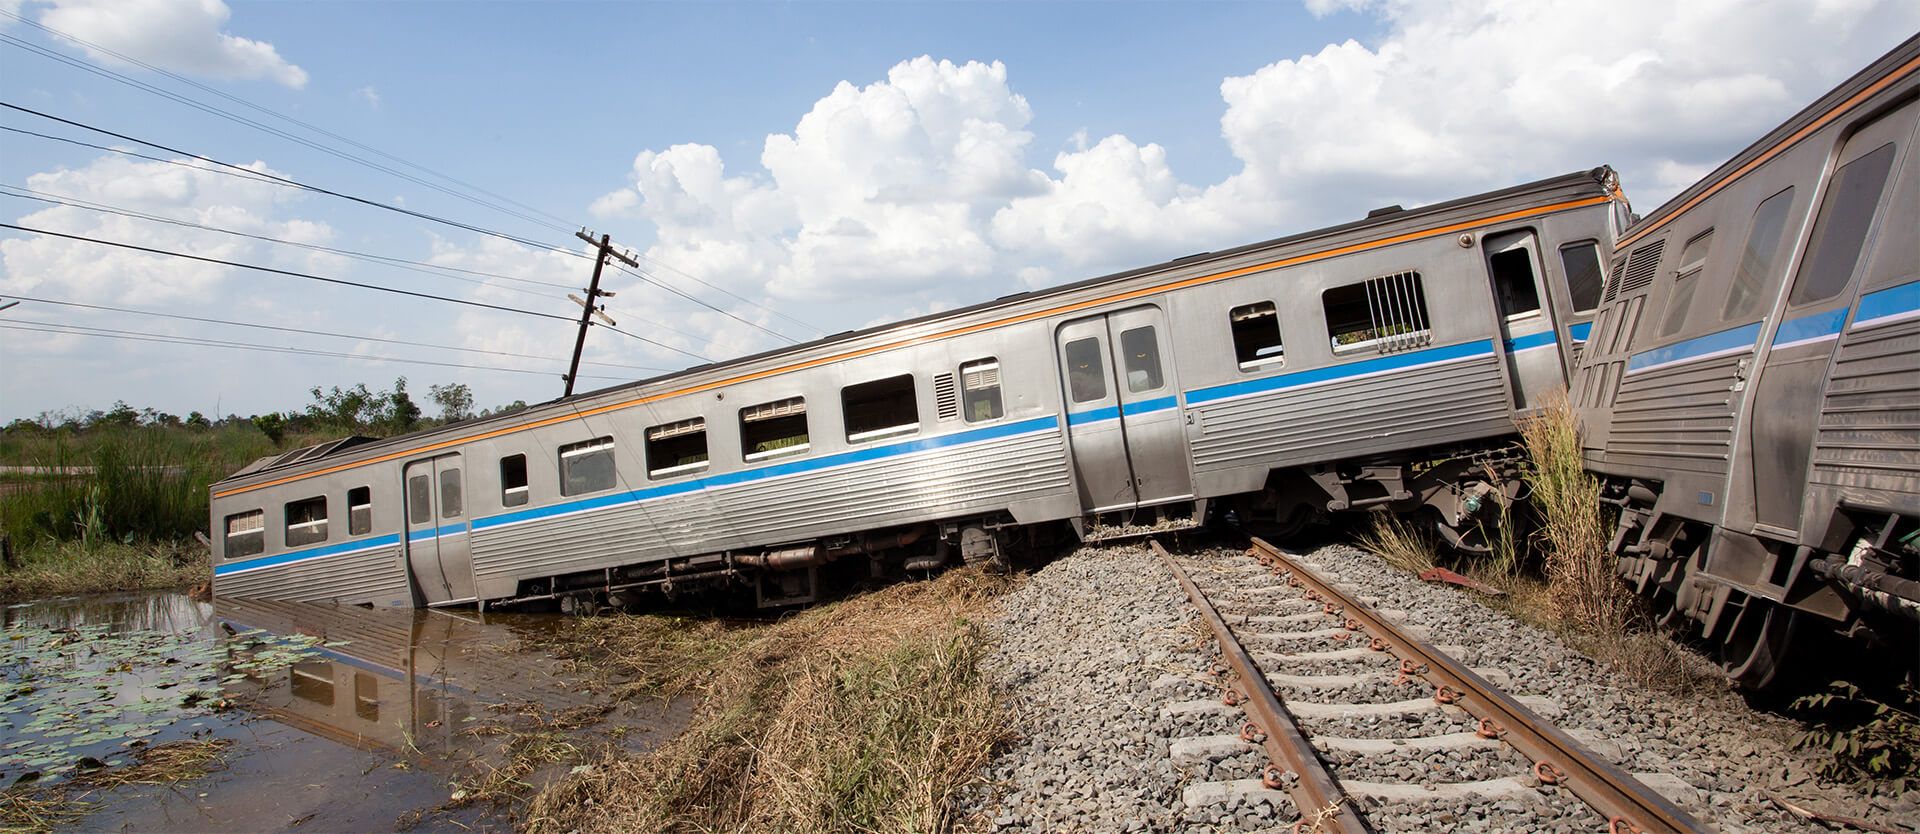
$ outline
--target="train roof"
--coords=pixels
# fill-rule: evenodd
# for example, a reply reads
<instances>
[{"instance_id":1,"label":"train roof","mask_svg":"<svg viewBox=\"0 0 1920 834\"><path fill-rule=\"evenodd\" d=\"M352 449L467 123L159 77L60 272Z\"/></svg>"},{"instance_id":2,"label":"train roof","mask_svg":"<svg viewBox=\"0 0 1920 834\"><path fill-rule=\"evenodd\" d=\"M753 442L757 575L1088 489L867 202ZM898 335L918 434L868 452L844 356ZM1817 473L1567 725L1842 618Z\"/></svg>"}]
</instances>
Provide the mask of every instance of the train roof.
<instances>
[{"instance_id":1,"label":"train roof","mask_svg":"<svg viewBox=\"0 0 1920 834\"><path fill-rule=\"evenodd\" d=\"M1722 189L1765 161L1785 151L1798 141L1871 99L1873 95L1914 76L1920 68L1920 35L1915 35L1818 99L1700 180L1651 212L1623 232L1617 248L1624 249L1653 233L1687 209Z\"/></svg>"},{"instance_id":2,"label":"train roof","mask_svg":"<svg viewBox=\"0 0 1920 834\"><path fill-rule=\"evenodd\" d=\"M362 457L378 457L397 446L434 446L435 438L446 439L498 429L544 417L566 417L569 412L598 406L598 401L681 382L896 333L919 330L980 315L984 312L1031 304L1173 271L1228 264L1252 254L1350 238L1363 241L1385 237L1384 233L1472 208L1533 198L1539 200L1570 189L1605 197L1617 189L1617 176L1611 167L1602 166L1408 210L1395 206L1374 210L1363 219L1223 250L1186 255L1162 263L1032 291L1012 294L969 306L862 329L846 331L815 340L563 397L509 412L479 417L379 440L355 436L261 458L215 484L213 491L272 472L292 473L301 468Z\"/></svg>"}]
</instances>

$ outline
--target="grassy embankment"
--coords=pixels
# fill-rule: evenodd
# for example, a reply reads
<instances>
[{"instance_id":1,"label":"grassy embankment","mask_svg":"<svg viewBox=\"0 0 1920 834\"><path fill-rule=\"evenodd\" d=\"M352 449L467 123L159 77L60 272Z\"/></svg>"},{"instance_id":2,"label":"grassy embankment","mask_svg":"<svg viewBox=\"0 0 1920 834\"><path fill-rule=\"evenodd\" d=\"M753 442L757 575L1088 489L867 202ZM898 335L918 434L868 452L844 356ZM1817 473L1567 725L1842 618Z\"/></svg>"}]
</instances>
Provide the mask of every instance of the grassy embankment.
<instances>
[{"instance_id":1,"label":"grassy embankment","mask_svg":"<svg viewBox=\"0 0 1920 834\"><path fill-rule=\"evenodd\" d=\"M192 534L207 529L208 485L250 461L275 450L274 444L251 426L204 427L114 426L79 431L7 432L0 434L0 466L11 467L0 475L0 531L8 540L12 563L0 565L0 602L79 593L188 586L207 581L208 553Z\"/></svg>"},{"instance_id":2,"label":"grassy embankment","mask_svg":"<svg viewBox=\"0 0 1920 834\"><path fill-rule=\"evenodd\" d=\"M959 568L933 580L896 585L794 613L770 625L654 616L579 619L541 647L600 674L599 686L613 697L695 698L694 721L682 735L643 755L616 749L558 748L552 739L535 732L508 745L521 755L459 787L459 801L524 800L520 826L530 831L938 832L953 828L949 797L978 773L996 745L1011 737L1004 712L981 665L989 646L974 621L1018 581ZM534 769L554 763L556 750L571 773L537 791L523 780Z\"/></svg>"}]
</instances>

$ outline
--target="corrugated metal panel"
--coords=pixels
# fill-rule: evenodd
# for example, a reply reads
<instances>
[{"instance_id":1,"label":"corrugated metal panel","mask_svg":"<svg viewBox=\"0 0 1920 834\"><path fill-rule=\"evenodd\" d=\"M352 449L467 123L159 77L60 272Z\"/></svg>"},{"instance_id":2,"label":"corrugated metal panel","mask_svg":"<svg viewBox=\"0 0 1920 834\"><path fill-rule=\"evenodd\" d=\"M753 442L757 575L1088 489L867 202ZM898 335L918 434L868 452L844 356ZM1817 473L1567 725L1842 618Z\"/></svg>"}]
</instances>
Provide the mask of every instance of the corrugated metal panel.
<instances>
[{"instance_id":1,"label":"corrugated metal panel","mask_svg":"<svg viewBox=\"0 0 1920 834\"><path fill-rule=\"evenodd\" d=\"M1849 333L1839 351L1822 406L1812 459L1812 479L1814 483L1911 494L1920 493L1920 361L1920 318Z\"/></svg>"},{"instance_id":2,"label":"corrugated metal panel","mask_svg":"<svg viewBox=\"0 0 1920 834\"><path fill-rule=\"evenodd\" d=\"M1608 444L1608 460L1662 466L1684 471L1721 475L1728 471L1737 397L1732 391L1740 362L1750 356L1744 353L1629 375L1619 388L1614 404Z\"/></svg>"},{"instance_id":3,"label":"corrugated metal panel","mask_svg":"<svg viewBox=\"0 0 1920 834\"><path fill-rule=\"evenodd\" d=\"M215 594L219 596L252 597L268 597L301 601L325 601L337 599L360 599L407 595L406 579L400 568L398 548L383 549L261 569L235 575L216 578Z\"/></svg>"},{"instance_id":4,"label":"corrugated metal panel","mask_svg":"<svg viewBox=\"0 0 1920 834\"><path fill-rule=\"evenodd\" d=\"M1196 469L1227 468L1253 464L1280 466L1334 459L1358 453L1361 445L1391 437L1399 447L1414 446L1460 437L1510 432L1510 409L1497 358L1488 357L1311 388L1282 391L1200 407L1203 433L1191 443Z\"/></svg>"}]
</instances>

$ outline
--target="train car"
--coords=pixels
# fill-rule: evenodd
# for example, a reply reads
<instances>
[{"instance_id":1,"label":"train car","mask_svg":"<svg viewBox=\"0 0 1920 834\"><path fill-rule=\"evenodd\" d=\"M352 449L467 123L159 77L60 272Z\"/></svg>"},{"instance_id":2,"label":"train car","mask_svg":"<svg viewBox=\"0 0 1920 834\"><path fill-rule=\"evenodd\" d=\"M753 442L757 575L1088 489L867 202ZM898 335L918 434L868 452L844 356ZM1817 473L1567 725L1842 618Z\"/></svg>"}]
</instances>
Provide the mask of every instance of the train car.
<instances>
[{"instance_id":1,"label":"train car","mask_svg":"<svg viewBox=\"0 0 1920 834\"><path fill-rule=\"evenodd\" d=\"M1668 622L1697 624L1737 680L1758 688L1773 680L1801 621L1819 621L1910 646L1920 606L1914 529L1920 516L1920 188L1920 158L1912 150L1920 108L1920 39L1915 37L1838 87L1626 231L1613 255L1602 314L1574 385L1588 468L1604 477L1608 496L1623 509L1614 545L1622 574L1655 601Z\"/></svg>"},{"instance_id":2,"label":"train car","mask_svg":"<svg viewBox=\"0 0 1920 834\"><path fill-rule=\"evenodd\" d=\"M1604 167L1432 206L1384 209L1354 223L1035 292L384 440L345 439L260 460L211 487L216 595L398 606L559 602L567 608L632 605L645 592L745 584L762 604L802 603L816 596L820 571L930 569L955 559L994 561L1052 532L1095 540L1140 529L1199 524L1213 507L1246 522L1293 524L1323 512L1377 507L1427 513L1456 544L1473 549L1479 519L1518 489L1510 445L1515 418L1568 378L1603 292L1604 261L1629 213L1613 172Z\"/></svg>"}]
</instances>

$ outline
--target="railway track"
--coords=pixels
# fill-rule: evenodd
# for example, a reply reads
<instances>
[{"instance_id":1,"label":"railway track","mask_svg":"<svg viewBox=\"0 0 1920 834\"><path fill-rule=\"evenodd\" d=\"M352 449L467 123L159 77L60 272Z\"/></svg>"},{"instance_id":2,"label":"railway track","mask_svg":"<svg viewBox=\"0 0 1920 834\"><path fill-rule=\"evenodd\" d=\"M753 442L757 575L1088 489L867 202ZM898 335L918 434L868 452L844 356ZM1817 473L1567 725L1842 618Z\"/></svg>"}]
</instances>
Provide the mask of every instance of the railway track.
<instances>
[{"instance_id":1,"label":"railway track","mask_svg":"<svg viewBox=\"0 0 1920 834\"><path fill-rule=\"evenodd\" d=\"M1498 689L1499 671L1468 669L1416 628L1397 625L1404 615L1349 594L1294 556L1257 539L1244 557L1190 566L1155 543L1154 549L1179 580L1221 650L1212 672L1224 696L1171 703L1161 709L1162 717L1198 731L1168 747L1177 764L1207 776L1186 785L1182 799L1189 807L1225 803L1265 805L1294 820L1294 830L1352 832L1401 829L1431 810L1466 802L1540 804L1542 818L1581 820L1591 831L1662 832L1706 830L1704 825L1666 798L1549 722L1555 706L1545 699L1513 697Z\"/></svg>"}]
</instances>

